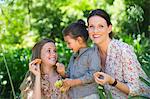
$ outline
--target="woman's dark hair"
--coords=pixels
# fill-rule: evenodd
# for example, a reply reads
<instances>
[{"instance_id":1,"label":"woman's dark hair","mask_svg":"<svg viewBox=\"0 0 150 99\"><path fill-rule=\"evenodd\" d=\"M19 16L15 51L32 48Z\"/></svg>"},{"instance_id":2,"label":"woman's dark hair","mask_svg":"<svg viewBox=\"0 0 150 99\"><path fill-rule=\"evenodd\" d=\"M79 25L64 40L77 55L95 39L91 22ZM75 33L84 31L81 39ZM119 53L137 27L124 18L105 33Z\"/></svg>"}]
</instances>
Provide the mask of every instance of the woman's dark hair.
<instances>
[{"instance_id":1,"label":"woman's dark hair","mask_svg":"<svg viewBox=\"0 0 150 99\"><path fill-rule=\"evenodd\" d=\"M49 42L51 42L55 44L55 42L53 40L45 38L46 39L43 39L35 44L33 48L32 49L32 54L31 61L37 58L40 59L41 57L41 50L44 45Z\"/></svg>"},{"instance_id":2,"label":"woman's dark hair","mask_svg":"<svg viewBox=\"0 0 150 99\"><path fill-rule=\"evenodd\" d=\"M87 19L87 23L89 24L89 18L93 16L99 16L105 19L107 23L108 26L113 24L111 23L109 14L105 11L101 9L94 9L96 10L92 10L89 15ZM113 32L109 33L109 37L112 38L113 37L113 33L111 33Z\"/></svg>"},{"instance_id":3,"label":"woman's dark hair","mask_svg":"<svg viewBox=\"0 0 150 99\"><path fill-rule=\"evenodd\" d=\"M85 22L81 19L77 20L79 21L73 23L68 26L62 31L63 35L63 36L67 36L68 35L75 39L78 37L81 37L84 41L85 43L88 39L89 35L88 36L87 25L86 27Z\"/></svg>"}]
</instances>

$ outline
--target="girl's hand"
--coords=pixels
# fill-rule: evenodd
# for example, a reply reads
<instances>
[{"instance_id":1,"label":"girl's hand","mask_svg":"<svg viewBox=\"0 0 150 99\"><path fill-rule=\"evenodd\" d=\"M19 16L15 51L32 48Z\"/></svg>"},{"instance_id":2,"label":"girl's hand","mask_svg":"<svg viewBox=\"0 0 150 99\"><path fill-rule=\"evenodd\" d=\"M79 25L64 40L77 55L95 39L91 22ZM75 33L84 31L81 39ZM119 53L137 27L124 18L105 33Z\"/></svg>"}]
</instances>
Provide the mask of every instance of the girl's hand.
<instances>
[{"instance_id":1,"label":"girl's hand","mask_svg":"<svg viewBox=\"0 0 150 99\"><path fill-rule=\"evenodd\" d=\"M29 71L30 71L36 76L40 76L40 69L41 59L37 59L33 60L33 61L29 63Z\"/></svg>"},{"instance_id":2,"label":"girl's hand","mask_svg":"<svg viewBox=\"0 0 150 99\"><path fill-rule=\"evenodd\" d=\"M94 74L94 78L96 82L97 83L103 85L108 84L106 83L111 84L116 80L114 79L109 75L103 72L97 72L95 73Z\"/></svg>"},{"instance_id":3,"label":"girl's hand","mask_svg":"<svg viewBox=\"0 0 150 99\"><path fill-rule=\"evenodd\" d=\"M57 72L62 76L66 75L65 74L65 67L62 63L58 63L58 61L56 64L57 68Z\"/></svg>"}]
</instances>

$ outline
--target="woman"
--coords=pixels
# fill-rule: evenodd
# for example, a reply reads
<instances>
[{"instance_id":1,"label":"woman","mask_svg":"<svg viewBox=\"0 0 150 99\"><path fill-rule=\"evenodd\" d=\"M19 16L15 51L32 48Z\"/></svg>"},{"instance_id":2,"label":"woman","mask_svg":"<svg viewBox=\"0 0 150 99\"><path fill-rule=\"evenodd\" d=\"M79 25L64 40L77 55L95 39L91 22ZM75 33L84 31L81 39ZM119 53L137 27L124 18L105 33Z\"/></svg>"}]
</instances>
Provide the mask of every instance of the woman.
<instances>
[{"instance_id":1,"label":"woman","mask_svg":"<svg viewBox=\"0 0 150 99\"><path fill-rule=\"evenodd\" d=\"M91 39L95 44L94 48L96 53L99 53L101 63L102 71L103 72L98 72L94 73L94 77L96 82L99 84L104 85L105 91L106 89L106 94L107 94L109 90L111 92L114 99L125 99L130 95L134 96L135 95L145 95L149 97L150 97L150 87L147 86L147 85L140 81L139 77L141 76L142 77L147 80L148 80L148 78L141 68L136 56L131 46L118 40L112 38L112 24L111 24L109 15L103 10L101 9L95 9L97 10L93 10L89 15L87 19L88 25L88 29L89 35Z\"/></svg>"},{"instance_id":2,"label":"woman","mask_svg":"<svg viewBox=\"0 0 150 99\"><path fill-rule=\"evenodd\" d=\"M32 49L32 56L31 61L29 64L29 72L27 72L26 76L23 82L20 87L22 98L27 99L68 99L67 95L64 93L62 94L54 85L54 84L57 80L61 79L61 78L56 71L56 67L55 65L57 61L57 56L55 43L51 40L47 39L44 39L39 42L35 44L35 45Z\"/></svg>"}]
</instances>

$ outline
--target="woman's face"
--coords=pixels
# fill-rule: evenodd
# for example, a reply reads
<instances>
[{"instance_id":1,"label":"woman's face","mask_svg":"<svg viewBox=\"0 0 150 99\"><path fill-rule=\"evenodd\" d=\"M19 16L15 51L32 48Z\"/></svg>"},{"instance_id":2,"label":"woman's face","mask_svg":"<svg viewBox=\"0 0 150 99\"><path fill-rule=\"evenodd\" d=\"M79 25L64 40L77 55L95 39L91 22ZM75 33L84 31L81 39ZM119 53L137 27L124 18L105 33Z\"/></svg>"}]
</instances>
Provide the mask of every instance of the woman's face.
<instances>
[{"instance_id":1,"label":"woman's face","mask_svg":"<svg viewBox=\"0 0 150 99\"><path fill-rule=\"evenodd\" d=\"M41 59L43 64L46 65L51 65L52 66L56 64L57 58L56 47L54 43L50 42L47 43L42 47L41 52Z\"/></svg>"},{"instance_id":2,"label":"woman's face","mask_svg":"<svg viewBox=\"0 0 150 99\"><path fill-rule=\"evenodd\" d=\"M99 16L93 16L89 18L88 23L88 30L90 39L96 44L100 44L104 42L108 39L109 39L109 33L111 32L112 28L112 27L110 24L108 27L106 20L103 18Z\"/></svg>"}]
</instances>

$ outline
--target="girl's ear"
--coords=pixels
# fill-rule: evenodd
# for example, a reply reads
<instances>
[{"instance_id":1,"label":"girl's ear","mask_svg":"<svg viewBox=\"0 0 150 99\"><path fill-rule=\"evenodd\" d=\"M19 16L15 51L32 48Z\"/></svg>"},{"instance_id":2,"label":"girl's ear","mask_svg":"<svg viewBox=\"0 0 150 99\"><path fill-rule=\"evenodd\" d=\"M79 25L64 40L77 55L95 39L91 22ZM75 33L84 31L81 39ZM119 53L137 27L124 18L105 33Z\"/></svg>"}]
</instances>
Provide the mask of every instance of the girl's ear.
<instances>
[{"instance_id":1,"label":"girl's ear","mask_svg":"<svg viewBox=\"0 0 150 99\"><path fill-rule=\"evenodd\" d=\"M82 37L78 36L80 37L77 37L77 39L79 43L83 43L83 41Z\"/></svg>"}]
</instances>

